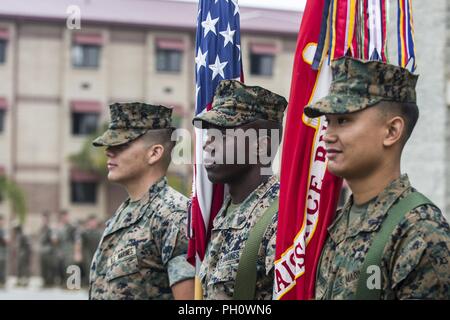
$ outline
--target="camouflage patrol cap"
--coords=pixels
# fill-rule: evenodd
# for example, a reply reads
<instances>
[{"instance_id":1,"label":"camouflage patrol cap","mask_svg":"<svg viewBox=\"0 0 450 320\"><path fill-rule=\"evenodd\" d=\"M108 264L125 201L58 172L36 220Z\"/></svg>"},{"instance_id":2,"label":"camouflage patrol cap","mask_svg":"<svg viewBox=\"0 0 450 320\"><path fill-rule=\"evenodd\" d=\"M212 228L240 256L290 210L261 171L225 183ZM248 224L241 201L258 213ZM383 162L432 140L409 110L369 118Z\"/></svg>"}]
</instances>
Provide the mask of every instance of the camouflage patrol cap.
<instances>
[{"instance_id":1,"label":"camouflage patrol cap","mask_svg":"<svg viewBox=\"0 0 450 320\"><path fill-rule=\"evenodd\" d=\"M153 105L135 102L133 103L115 103L110 106L110 113L111 121L105 133L93 141L93 146L117 146L132 141L146 133L148 130L157 129L171 128L171 119L172 109L159 105Z\"/></svg>"},{"instance_id":2,"label":"camouflage patrol cap","mask_svg":"<svg viewBox=\"0 0 450 320\"><path fill-rule=\"evenodd\" d=\"M344 57L331 62L332 74L332 81L329 94L311 105L306 106L304 111L305 115L311 118L317 117L326 114L342 114L355 112L373 106L382 101L387 101L416 104L416 94L415 87L419 76L413 74L404 68L378 61L363 61L348 57Z\"/></svg>"},{"instance_id":3,"label":"camouflage patrol cap","mask_svg":"<svg viewBox=\"0 0 450 320\"><path fill-rule=\"evenodd\" d=\"M258 86L248 86L236 80L222 80L219 84L216 90L211 110L203 112L193 119L193 125L200 128L200 123L206 124L206 127L212 124L221 127L234 127L249 123L259 119L282 123L283 113L288 103L285 98L268 90Z\"/></svg>"}]
</instances>

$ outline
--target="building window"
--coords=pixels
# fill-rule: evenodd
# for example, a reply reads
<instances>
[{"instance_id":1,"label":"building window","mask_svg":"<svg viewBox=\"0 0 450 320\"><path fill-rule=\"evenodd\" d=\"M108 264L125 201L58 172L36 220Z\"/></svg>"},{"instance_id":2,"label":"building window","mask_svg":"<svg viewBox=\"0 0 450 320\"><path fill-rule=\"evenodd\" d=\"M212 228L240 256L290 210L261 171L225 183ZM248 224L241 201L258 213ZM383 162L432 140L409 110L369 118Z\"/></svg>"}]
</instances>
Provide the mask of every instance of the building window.
<instances>
[{"instance_id":1,"label":"building window","mask_svg":"<svg viewBox=\"0 0 450 320\"><path fill-rule=\"evenodd\" d=\"M0 133L3 133L4 129L5 115L6 114L5 110L0 109Z\"/></svg>"},{"instance_id":2,"label":"building window","mask_svg":"<svg viewBox=\"0 0 450 320\"><path fill-rule=\"evenodd\" d=\"M3 39L0 39L0 64L2 64L6 62L6 55L7 41Z\"/></svg>"},{"instance_id":3,"label":"building window","mask_svg":"<svg viewBox=\"0 0 450 320\"><path fill-rule=\"evenodd\" d=\"M272 76L274 67L275 57L278 51L278 47L274 44L268 43L252 43L250 46L250 71L251 75L262 76Z\"/></svg>"},{"instance_id":4,"label":"building window","mask_svg":"<svg viewBox=\"0 0 450 320\"><path fill-rule=\"evenodd\" d=\"M74 44L72 48L72 63L74 67L87 68L99 68L100 49L100 45L80 44Z\"/></svg>"},{"instance_id":5,"label":"building window","mask_svg":"<svg viewBox=\"0 0 450 320\"><path fill-rule=\"evenodd\" d=\"M182 54L185 49L186 45L183 39L169 38L156 38L156 68L158 72L167 72L178 73L181 71L182 59Z\"/></svg>"},{"instance_id":6,"label":"building window","mask_svg":"<svg viewBox=\"0 0 450 320\"><path fill-rule=\"evenodd\" d=\"M99 113L81 112L72 112L72 134L77 135L85 135L94 133L97 130L99 121Z\"/></svg>"},{"instance_id":7,"label":"building window","mask_svg":"<svg viewBox=\"0 0 450 320\"><path fill-rule=\"evenodd\" d=\"M177 73L181 71L182 52L176 50L166 49L157 49L157 71L160 72L177 72Z\"/></svg>"},{"instance_id":8,"label":"building window","mask_svg":"<svg viewBox=\"0 0 450 320\"><path fill-rule=\"evenodd\" d=\"M79 204L95 204L97 200L97 182L83 182L71 181L71 202Z\"/></svg>"},{"instance_id":9,"label":"building window","mask_svg":"<svg viewBox=\"0 0 450 320\"><path fill-rule=\"evenodd\" d=\"M251 53L250 58L251 65L251 69L250 71L252 75L263 76L272 76L273 74L274 57L273 55L263 54L257 54Z\"/></svg>"}]
</instances>

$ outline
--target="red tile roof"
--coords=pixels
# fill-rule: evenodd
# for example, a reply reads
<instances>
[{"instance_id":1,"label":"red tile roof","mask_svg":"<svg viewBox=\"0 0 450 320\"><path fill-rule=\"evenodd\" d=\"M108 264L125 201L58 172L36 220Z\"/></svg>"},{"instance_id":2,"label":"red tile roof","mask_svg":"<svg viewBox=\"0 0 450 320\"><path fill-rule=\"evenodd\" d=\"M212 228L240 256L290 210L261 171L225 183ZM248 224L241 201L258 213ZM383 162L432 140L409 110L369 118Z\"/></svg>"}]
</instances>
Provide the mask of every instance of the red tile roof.
<instances>
[{"instance_id":1,"label":"red tile roof","mask_svg":"<svg viewBox=\"0 0 450 320\"><path fill-rule=\"evenodd\" d=\"M81 10L81 28L84 23L95 23L116 24L143 27L158 27L176 29L187 29L196 30L197 3L191 2L181 2L170 0L42 0L30 2L29 0L2 0L0 6L0 18L17 18L33 20L64 21L68 16L67 10L70 5L77 5ZM302 12L294 11L241 7L241 30L262 33L296 34L299 29Z\"/></svg>"}]
</instances>

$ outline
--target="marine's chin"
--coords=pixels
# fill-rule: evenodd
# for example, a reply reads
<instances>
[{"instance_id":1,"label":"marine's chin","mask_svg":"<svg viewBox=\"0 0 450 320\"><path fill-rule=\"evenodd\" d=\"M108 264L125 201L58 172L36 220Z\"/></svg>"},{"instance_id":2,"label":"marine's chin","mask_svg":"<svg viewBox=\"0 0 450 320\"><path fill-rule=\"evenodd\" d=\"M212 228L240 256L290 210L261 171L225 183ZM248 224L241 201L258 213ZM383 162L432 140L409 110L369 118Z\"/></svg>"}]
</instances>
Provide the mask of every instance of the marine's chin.
<instances>
[{"instance_id":1,"label":"marine's chin","mask_svg":"<svg viewBox=\"0 0 450 320\"><path fill-rule=\"evenodd\" d=\"M328 163L327 168L329 172L336 176L343 178L345 178L345 170L343 170L333 161L328 161Z\"/></svg>"},{"instance_id":2,"label":"marine's chin","mask_svg":"<svg viewBox=\"0 0 450 320\"><path fill-rule=\"evenodd\" d=\"M205 167L209 181L212 183L223 183L222 179L221 178L221 171L218 165L217 164L213 164L211 165L205 166Z\"/></svg>"},{"instance_id":3,"label":"marine's chin","mask_svg":"<svg viewBox=\"0 0 450 320\"><path fill-rule=\"evenodd\" d=\"M107 177L108 181L116 183L120 183L121 179L120 178L117 174L116 172L110 171L109 170Z\"/></svg>"}]
</instances>

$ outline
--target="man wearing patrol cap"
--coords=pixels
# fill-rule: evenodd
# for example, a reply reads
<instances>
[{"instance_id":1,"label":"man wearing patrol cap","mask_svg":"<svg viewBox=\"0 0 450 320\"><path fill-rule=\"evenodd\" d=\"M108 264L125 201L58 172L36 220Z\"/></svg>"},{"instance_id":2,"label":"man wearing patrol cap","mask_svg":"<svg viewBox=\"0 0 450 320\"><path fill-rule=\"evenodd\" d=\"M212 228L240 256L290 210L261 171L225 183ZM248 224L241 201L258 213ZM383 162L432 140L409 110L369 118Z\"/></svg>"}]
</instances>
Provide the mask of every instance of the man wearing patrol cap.
<instances>
[{"instance_id":1,"label":"man wearing patrol cap","mask_svg":"<svg viewBox=\"0 0 450 320\"><path fill-rule=\"evenodd\" d=\"M115 103L110 106L111 122L107 131L93 142L94 146L106 146L106 154L108 161L108 179L124 186L130 196L119 208L108 222L91 264L89 298L97 299L193 299L193 283L194 271L184 258L187 252L186 223L188 199L168 186L165 175L171 160L171 151L174 145L171 139L173 129L171 125L171 109L161 106L138 103Z\"/></svg>"},{"instance_id":2,"label":"man wearing patrol cap","mask_svg":"<svg viewBox=\"0 0 450 320\"><path fill-rule=\"evenodd\" d=\"M403 148L411 134L418 118L415 87L418 77L403 68L376 61L365 62L344 56L332 63L333 78L329 95L304 109L308 117L326 116L328 126L324 140L326 144L329 171L347 180L352 195L342 209L338 211L332 224L319 262L316 279L316 299L450 299L450 227L438 208L412 187L406 174L401 174L400 163Z\"/></svg>"},{"instance_id":3,"label":"man wearing patrol cap","mask_svg":"<svg viewBox=\"0 0 450 320\"><path fill-rule=\"evenodd\" d=\"M214 183L223 183L229 188L229 195L214 220L211 237L199 275L205 299L271 299L273 290L275 246L278 208L279 180L270 172L270 163L280 143L283 113L288 103L284 98L263 88L256 86L247 86L235 80L225 80L220 82L213 100L212 109L197 116L193 121L195 126L207 129L207 139L204 145L206 168L209 180ZM262 155L269 155L269 163L264 162ZM246 155L244 160L239 162L238 156ZM249 138L242 140L243 135Z\"/></svg>"}]
</instances>

